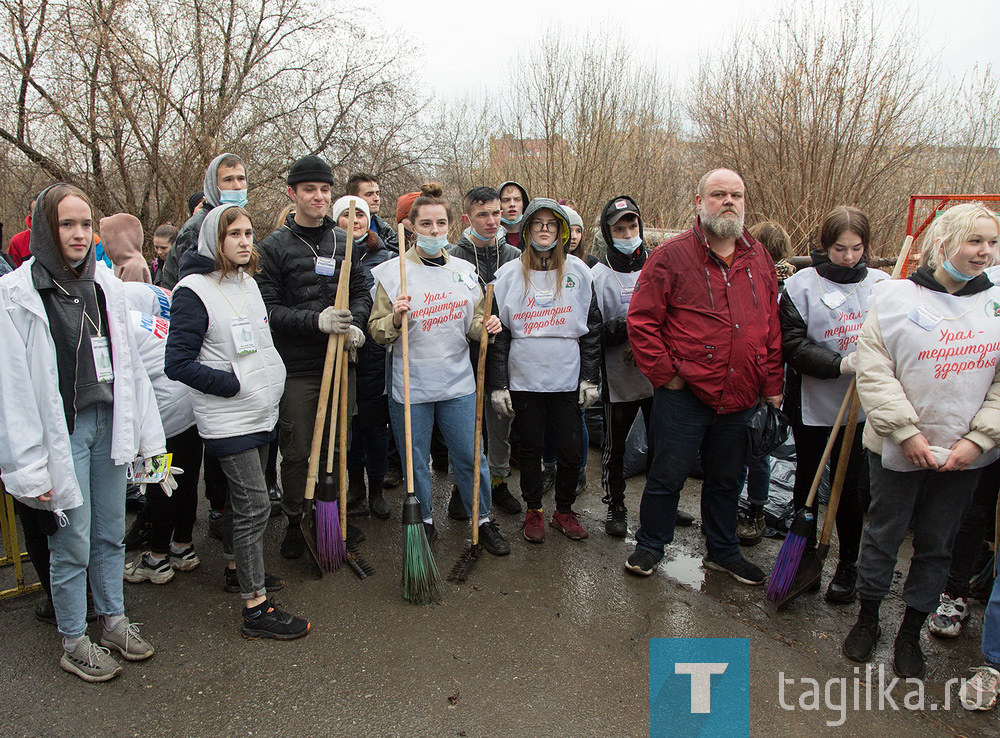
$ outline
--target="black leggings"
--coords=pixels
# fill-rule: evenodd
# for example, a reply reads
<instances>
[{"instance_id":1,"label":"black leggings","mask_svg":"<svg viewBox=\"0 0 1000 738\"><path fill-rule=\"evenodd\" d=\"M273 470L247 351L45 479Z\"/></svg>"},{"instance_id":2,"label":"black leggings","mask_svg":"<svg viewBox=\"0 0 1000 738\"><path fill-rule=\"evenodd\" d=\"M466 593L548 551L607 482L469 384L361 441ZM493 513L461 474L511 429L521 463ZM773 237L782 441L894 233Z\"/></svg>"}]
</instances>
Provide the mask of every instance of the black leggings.
<instances>
[{"instance_id":1,"label":"black leggings","mask_svg":"<svg viewBox=\"0 0 1000 738\"><path fill-rule=\"evenodd\" d=\"M195 426L166 440L167 452L172 454L172 463L185 471L176 479L178 487L169 498L157 484L146 485L148 516L151 527L149 538L151 552L158 554L167 554L172 537L176 541L191 542L197 509L197 492L202 463L203 444Z\"/></svg>"},{"instance_id":2,"label":"black leggings","mask_svg":"<svg viewBox=\"0 0 1000 738\"><path fill-rule=\"evenodd\" d=\"M842 562L855 563L858 557L863 527L864 512L860 497L861 480L866 468L862 447L862 431L865 424L859 423L856 427L836 518L836 526L839 545L839 557ZM810 488L832 428L828 427L803 425L795 419L793 425L797 464L793 495L796 512L805 506ZM844 429L841 429L832 451L830 460L831 478L835 475L841 449ZM811 547L816 545L817 525L815 517L808 543ZM814 514L817 507L815 503L812 508Z\"/></svg>"}]
</instances>

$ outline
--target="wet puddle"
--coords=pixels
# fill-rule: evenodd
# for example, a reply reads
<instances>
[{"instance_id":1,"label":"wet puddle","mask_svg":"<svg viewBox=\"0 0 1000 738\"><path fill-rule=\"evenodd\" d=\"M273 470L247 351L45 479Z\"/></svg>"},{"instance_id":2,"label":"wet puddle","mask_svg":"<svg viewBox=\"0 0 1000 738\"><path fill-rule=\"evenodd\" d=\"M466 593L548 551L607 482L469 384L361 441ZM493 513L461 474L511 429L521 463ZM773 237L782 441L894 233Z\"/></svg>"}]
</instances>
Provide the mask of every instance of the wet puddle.
<instances>
[{"instance_id":1,"label":"wet puddle","mask_svg":"<svg viewBox=\"0 0 1000 738\"><path fill-rule=\"evenodd\" d=\"M704 584L705 574L701 564L701 557L679 553L673 558L660 564L659 570L676 581L695 590L700 590Z\"/></svg>"}]
</instances>

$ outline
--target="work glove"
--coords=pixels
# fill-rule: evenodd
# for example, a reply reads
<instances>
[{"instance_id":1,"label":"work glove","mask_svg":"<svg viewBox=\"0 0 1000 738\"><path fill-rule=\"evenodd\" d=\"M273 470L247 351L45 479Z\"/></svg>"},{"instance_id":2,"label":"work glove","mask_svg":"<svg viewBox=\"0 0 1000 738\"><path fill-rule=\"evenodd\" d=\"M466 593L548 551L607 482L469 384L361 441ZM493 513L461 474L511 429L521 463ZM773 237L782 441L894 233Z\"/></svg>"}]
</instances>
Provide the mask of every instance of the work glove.
<instances>
[{"instance_id":1,"label":"work glove","mask_svg":"<svg viewBox=\"0 0 1000 738\"><path fill-rule=\"evenodd\" d=\"M324 333L331 334L340 334L347 333L352 325L353 316L350 310L346 309L339 309L332 307L328 307L319 314L318 323L319 330Z\"/></svg>"},{"instance_id":2,"label":"work glove","mask_svg":"<svg viewBox=\"0 0 1000 738\"><path fill-rule=\"evenodd\" d=\"M492 405L496 413L501 416L510 418L514 417L514 410L510 393L508 389L499 389L491 391L491 399Z\"/></svg>"},{"instance_id":3,"label":"work glove","mask_svg":"<svg viewBox=\"0 0 1000 738\"><path fill-rule=\"evenodd\" d=\"M582 379L579 384L579 407L584 411L597 401L598 397L598 389L596 384Z\"/></svg>"},{"instance_id":4,"label":"work glove","mask_svg":"<svg viewBox=\"0 0 1000 738\"><path fill-rule=\"evenodd\" d=\"M173 493L178 487L175 477L183 474L184 470L179 467L171 465L164 479L159 482L159 485L167 497L171 497ZM144 477L153 474L155 463L155 457L144 458ZM139 486L145 491L146 483Z\"/></svg>"},{"instance_id":5,"label":"work glove","mask_svg":"<svg viewBox=\"0 0 1000 738\"><path fill-rule=\"evenodd\" d=\"M856 370L857 352L855 351L843 357L840 363L840 373L843 375L851 375L855 374Z\"/></svg>"},{"instance_id":6,"label":"work glove","mask_svg":"<svg viewBox=\"0 0 1000 738\"><path fill-rule=\"evenodd\" d=\"M352 324L348 330L344 346L346 350L355 352L364 345L366 340L363 332L356 326Z\"/></svg>"}]
</instances>

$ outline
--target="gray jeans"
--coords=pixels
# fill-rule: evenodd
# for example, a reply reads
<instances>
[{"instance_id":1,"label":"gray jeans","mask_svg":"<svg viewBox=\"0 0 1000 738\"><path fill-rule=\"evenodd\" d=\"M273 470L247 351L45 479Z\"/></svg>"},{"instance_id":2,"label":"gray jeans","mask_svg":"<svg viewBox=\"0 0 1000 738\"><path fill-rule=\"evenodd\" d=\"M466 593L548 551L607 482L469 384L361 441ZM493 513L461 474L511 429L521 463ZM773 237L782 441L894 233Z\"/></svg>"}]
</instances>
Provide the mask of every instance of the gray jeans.
<instances>
[{"instance_id":1,"label":"gray jeans","mask_svg":"<svg viewBox=\"0 0 1000 738\"><path fill-rule=\"evenodd\" d=\"M858 561L858 591L861 598L882 600L889 592L900 547L911 525L913 554L902 596L907 605L921 612L935 611L947 580L955 537L970 503L980 475L980 470L941 472L928 470L901 472L885 469L878 454L868 453L872 497Z\"/></svg>"},{"instance_id":2,"label":"gray jeans","mask_svg":"<svg viewBox=\"0 0 1000 738\"><path fill-rule=\"evenodd\" d=\"M495 476L505 478L510 475L510 457L511 453L510 436L513 419L499 415L494 409L488 391L484 406L484 416L487 432L488 462L491 474Z\"/></svg>"},{"instance_id":3,"label":"gray jeans","mask_svg":"<svg viewBox=\"0 0 1000 738\"><path fill-rule=\"evenodd\" d=\"M264 474L269 447L266 443L260 447L221 457L219 461L228 480L227 515L232 515L232 547L242 599L248 599L266 595L263 550L263 536L270 514L270 504Z\"/></svg>"}]
</instances>

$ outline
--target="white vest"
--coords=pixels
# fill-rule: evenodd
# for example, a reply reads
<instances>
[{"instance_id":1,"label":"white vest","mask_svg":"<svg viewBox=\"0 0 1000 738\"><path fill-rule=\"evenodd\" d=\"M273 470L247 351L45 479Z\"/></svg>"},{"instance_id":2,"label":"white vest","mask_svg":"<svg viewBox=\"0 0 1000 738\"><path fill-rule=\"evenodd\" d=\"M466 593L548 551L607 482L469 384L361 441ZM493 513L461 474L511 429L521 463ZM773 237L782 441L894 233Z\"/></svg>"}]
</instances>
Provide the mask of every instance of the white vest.
<instances>
[{"instance_id":1,"label":"white vest","mask_svg":"<svg viewBox=\"0 0 1000 738\"><path fill-rule=\"evenodd\" d=\"M622 344L604 348L605 380L611 402L626 402L644 399L653 395L652 384L638 368L634 359L626 360L626 353L631 357L630 345L627 341ZM627 315L632 293L641 271L623 273L612 270L609 265L599 261L591 270L594 282L594 291L603 318L605 322Z\"/></svg>"},{"instance_id":2,"label":"white vest","mask_svg":"<svg viewBox=\"0 0 1000 738\"><path fill-rule=\"evenodd\" d=\"M161 317L132 310L130 314L135 331L140 357L152 384L165 435L167 439L179 434L196 424L190 395L190 389L187 385L167 378L164 371L164 356L169 327L169 322Z\"/></svg>"},{"instance_id":3,"label":"white vest","mask_svg":"<svg viewBox=\"0 0 1000 738\"><path fill-rule=\"evenodd\" d=\"M126 282L125 287L126 298L129 309L169 320L170 316L170 306L171 292L158 286L142 282Z\"/></svg>"},{"instance_id":4,"label":"white vest","mask_svg":"<svg viewBox=\"0 0 1000 738\"><path fill-rule=\"evenodd\" d=\"M241 273L228 277L221 282L212 274L193 274L182 279L174 288L187 287L199 297L207 310L209 323L198 360L209 367L236 374L241 387L236 397L226 398L207 394L191 389L193 407L200 435L206 439L228 438L273 430L277 422L279 402L283 392L286 373L284 365L273 344L267 320L266 310L255 280ZM256 352L238 356L231 328L231 320L237 317L248 318L257 346Z\"/></svg>"},{"instance_id":5,"label":"white vest","mask_svg":"<svg viewBox=\"0 0 1000 738\"><path fill-rule=\"evenodd\" d=\"M877 316L884 343L896 366L896 376L918 417L917 426L931 445L949 448L969 432L972 419L980 409L993 382L1000 351L1000 288L994 287L974 295L959 297L922 288L910 280L895 280L879 285L875 291ZM886 468L897 471L919 470L907 460L899 445L884 438L882 462ZM943 317L931 330L924 330L909 317L919 305ZM970 466L970 470L985 466L1000 457L1000 450L995 449L980 455Z\"/></svg>"},{"instance_id":6,"label":"white vest","mask_svg":"<svg viewBox=\"0 0 1000 738\"><path fill-rule=\"evenodd\" d=\"M502 265L496 274L495 293L501 321L511 332L512 337L508 361L509 371L509 389L516 391L543 392L564 392L577 390L579 383L580 361L579 338L588 332L587 319L593 291L593 280L590 270L583 261L571 255L567 255L561 283L556 285L556 271L530 271L527 286L524 279L521 259Z\"/></svg>"},{"instance_id":7,"label":"white vest","mask_svg":"<svg viewBox=\"0 0 1000 738\"><path fill-rule=\"evenodd\" d=\"M795 273L785 281L785 295L792 301L806 325L806 335L814 343L844 356L854 352L863 322L867 316L876 284L889 278L884 272L869 267L865 280L851 284L840 284L824 279L815 268L810 267ZM803 374L800 380L803 425L831 427L836 419L841 402L850 385L852 378L850 374L833 379L823 379ZM859 422L866 418L863 410L859 415Z\"/></svg>"},{"instance_id":8,"label":"white vest","mask_svg":"<svg viewBox=\"0 0 1000 738\"><path fill-rule=\"evenodd\" d=\"M410 399L414 404L444 401L476 393L476 382L469 356L468 332L471 328L476 304L482 296L474 266L459 258L449 258L443 266L434 266L405 259L407 291L411 296L408 328L408 352L410 375ZM400 293L399 260L394 259L376 266L372 271L376 286L380 283L388 296L395 297ZM403 366L400 344L393 345L392 376L393 397L398 403L403 403Z\"/></svg>"}]
</instances>

